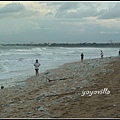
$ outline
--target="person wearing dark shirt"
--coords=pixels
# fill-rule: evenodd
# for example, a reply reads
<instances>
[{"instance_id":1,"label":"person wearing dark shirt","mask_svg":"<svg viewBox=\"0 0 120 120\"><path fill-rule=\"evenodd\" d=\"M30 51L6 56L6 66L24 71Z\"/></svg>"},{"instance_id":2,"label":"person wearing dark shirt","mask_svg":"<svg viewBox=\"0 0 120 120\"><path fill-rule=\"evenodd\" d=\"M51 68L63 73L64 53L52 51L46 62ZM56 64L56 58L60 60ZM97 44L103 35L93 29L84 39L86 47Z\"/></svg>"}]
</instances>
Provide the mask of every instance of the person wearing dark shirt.
<instances>
[{"instance_id":1,"label":"person wearing dark shirt","mask_svg":"<svg viewBox=\"0 0 120 120\"><path fill-rule=\"evenodd\" d=\"M101 58L103 58L103 53L101 49L101 54L100 52Z\"/></svg>"},{"instance_id":2,"label":"person wearing dark shirt","mask_svg":"<svg viewBox=\"0 0 120 120\"><path fill-rule=\"evenodd\" d=\"M81 60L82 62L84 58L84 54L82 53L81 53Z\"/></svg>"}]
</instances>

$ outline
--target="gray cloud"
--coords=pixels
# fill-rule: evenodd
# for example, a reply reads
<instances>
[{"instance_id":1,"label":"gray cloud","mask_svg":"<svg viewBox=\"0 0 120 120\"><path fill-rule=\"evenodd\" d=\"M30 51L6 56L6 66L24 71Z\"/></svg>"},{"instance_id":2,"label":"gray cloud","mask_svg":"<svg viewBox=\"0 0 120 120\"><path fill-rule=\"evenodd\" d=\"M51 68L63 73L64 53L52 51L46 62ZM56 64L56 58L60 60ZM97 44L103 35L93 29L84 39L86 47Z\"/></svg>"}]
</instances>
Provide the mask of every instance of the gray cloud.
<instances>
[{"instance_id":1,"label":"gray cloud","mask_svg":"<svg viewBox=\"0 0 120 120\"><path fill-rule=\"evenodd\" d=\"M22 4L18 3L9 3L11 4L6 4L5 6L0 8L0 13L7 13L16 12L20 11L24 9L24 6Z\"/></svg>"},{"instance_id":2,"label":"gray cloud","mask_svg":"<svg viewBox=\"0 0 120 120\"><path fill-rule=\"evenodd\" d=\"M65 3L66 2L62 3L58 10L58 11L62 11L72 9L77 7L78 5L78 3L76 2L67 2Z\"/></svg>"},{"instance_id":3,"label":"gray cloud","mask_svg":"<svg viewBox=\"0 0 120 120\"><path fill-rule=\"evenodd\" d=\"M10 4L6 4L4 7L0 7L0 18L13 18L11 19L18 18L25 18L35 16L39 16L39 15L38 11L29 9L28 8L23 5L25 4L17 3L8 3Z\"/></svg>"},{"instance_id":4,"label":"gray cloud","mask_svg":"<svg viewBox=\"0 0 120 120\"><path fill-rule=\"evenodd\" d=\"M68 12L65 17L68 18L78 18L91 17L96 17L100 15L104 12L105 12L105 10L97 11L94 9L89 8L89 9L82 11L84 10L78 10L74 12Z\"/></svg>"},{"instance_id":5,"label":"gray cloud","mask_svg":"<svg viewBox=\"0 0 120 120\"><path fill-rule=\"evenodd\" d=\"M45 3L39 2L39 4L46 4L48 6L54 6L58 5L58 6L63 4L63 2L43 2Z\"/></svg>"},{"instance_id":6,"label":"gray cloud","mask_svg":"<svg viewBox=\"0 0 120 120\"><path fill-rule=\"evenodd\" d=\"M53 15L55 13L51 12L47 12L49 13L45 14L45 16Z\"/></svg>"},{"instance_id":7,"label":"gray cloud","mask_svg":"<svg viewBox=\"0 0 120 120\"><path fill-rule=\"evenodd\" d=\"M69 3L65 3L61 4L61 5L58 9L55 15L56 18L61 18L59 17L64 18L77 18L92 17L97 17L104 13L106 10L105 8L99 9L98 11L98 6L103 5L100 3L95 3L87 2L89 3L83 2L71 2Z\"/></svg>"},{"instance_id":8,"label":"gray cloud","mask_svg":"<svg viewBox=\"0 0 120 120\"><path fill-rule=\"evenodd\" d=\"M65 16L69 13L67 11L72 9L76 9L79 3L75 2L64 2L61 4L60 5L55 15L56 18L63 17L67 17Z\"/></svg>"},{"instance_id":9,"label":"gray cloud","mask_svg":"<svg viewBox=\"0 0 120 120\"><path fill-rule=\"evenodd\" d=\"M116 4L113 8L109 9L103 14L98 18L101 19L109 19L120 18L120 2L116 3Z\"/></svg>"},{"instance_id":10,"label":"gray cloud","mask_svg":"<svg viewBox=\"0 0 120 120\"><path fill-rule=\"evenodd\" d=\"M110 20L108 19L114 18L118 18L119 16L119 10L120 10L119 6L120 4L104 2L52 2L26 3L22 3L22 1L20 5L20 3L14 3L8 4L3 7L0 7L0 39L0 43L22 43L26 42L27 43L31 42L35 43L46 42L102 42L107 41L110 39L112 39L116 41L119 41L119 33L120 29L119 24L119 20L113 19L114 20ZM80 19L75 19L75 18L79 18ZM107 19L105 20L101 20L103 19ZM100 19L101 16L102 19ZM92 17L90 18L87 17ZM84 19L81 18L86 18Z\"/></svg>"}]
</instances>

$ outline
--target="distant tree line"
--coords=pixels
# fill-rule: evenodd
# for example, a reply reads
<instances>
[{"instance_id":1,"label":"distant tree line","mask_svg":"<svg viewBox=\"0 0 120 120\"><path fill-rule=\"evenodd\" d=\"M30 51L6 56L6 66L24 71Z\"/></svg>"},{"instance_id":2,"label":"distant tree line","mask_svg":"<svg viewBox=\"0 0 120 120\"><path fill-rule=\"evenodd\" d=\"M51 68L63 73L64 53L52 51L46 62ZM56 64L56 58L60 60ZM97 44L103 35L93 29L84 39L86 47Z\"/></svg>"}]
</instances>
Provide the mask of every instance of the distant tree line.
<instances>
[{"instance_id":1,"label":"distant tree line","mask_svg":"<svg viewBox=\"0 0 120 120\"><path fill-rule=\"evenodd\" d=\"M84 42L86 43L41 43L35 44L31 43L25 44L17 44L19 43L15 44L0 44L3 46L35 46L48 47L46 46L53 47L120 47L120 43L94 43L96 42L92 43L88 43Z\"/></svg>"}]
</instances>

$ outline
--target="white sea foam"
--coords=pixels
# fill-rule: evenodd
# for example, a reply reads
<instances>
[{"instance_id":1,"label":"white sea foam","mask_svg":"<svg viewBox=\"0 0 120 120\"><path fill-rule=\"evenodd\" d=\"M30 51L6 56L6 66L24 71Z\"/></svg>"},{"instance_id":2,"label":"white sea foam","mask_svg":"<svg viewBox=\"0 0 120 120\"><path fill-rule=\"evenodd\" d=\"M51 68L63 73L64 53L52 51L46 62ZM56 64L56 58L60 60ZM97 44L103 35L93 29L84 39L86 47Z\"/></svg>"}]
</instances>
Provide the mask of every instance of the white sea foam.
<instances>
[{"instance_id":1,"label":"white sea foam","mask_svg":"<svg viewBox=\"0 0 120 120\"><path fill-rule=\"evenodd\" d=\"M102 50L104 53L104 57L117 56L119 48L90 48L82 47L84 48L75 47L77 48L71 47L72 48L68 47L45 47L19 46L4 46L0 46L0 84L4 79L8 79L12 78L12 79L18 76L22 76L22 77L26 76L30 76L35 75L34 67L33 65L36 59L39 59L39 61L41 64L40 68L40 72L42 72L48 69L54 68L59 66L65 63L79 61L81 52L85 53L84 54L84 59L99 58L100 58L100 51Z\"/></svg>"}]
</instances>

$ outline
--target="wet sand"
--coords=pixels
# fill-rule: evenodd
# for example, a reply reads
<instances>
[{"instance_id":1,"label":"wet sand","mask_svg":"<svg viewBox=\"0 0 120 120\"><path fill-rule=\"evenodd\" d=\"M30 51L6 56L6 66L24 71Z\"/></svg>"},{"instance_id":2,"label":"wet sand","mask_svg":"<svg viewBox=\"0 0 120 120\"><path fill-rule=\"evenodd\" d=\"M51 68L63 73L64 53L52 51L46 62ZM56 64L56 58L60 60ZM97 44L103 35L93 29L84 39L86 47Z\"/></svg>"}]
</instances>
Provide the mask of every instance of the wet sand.
<instances>
[{"instance_id":1,"label":"wet sand","mask_svg":"<svg viewBox=\"0 0 120 120\"><path fill-rule=\"evenodd\" d=\"M120 118L120 57L107 57L109 58L97 59L93 59L64 64L59 68L47 70L46 72L39 74L39 76L33 76L25 80L26 84L21 84L14 87L5 88L0 90L0 118Z\"/></svg>"}]
</instances>

